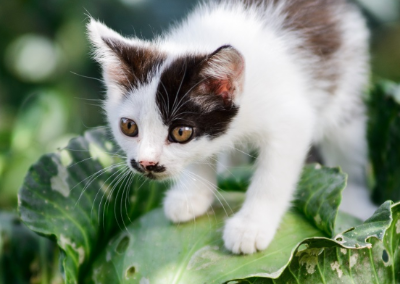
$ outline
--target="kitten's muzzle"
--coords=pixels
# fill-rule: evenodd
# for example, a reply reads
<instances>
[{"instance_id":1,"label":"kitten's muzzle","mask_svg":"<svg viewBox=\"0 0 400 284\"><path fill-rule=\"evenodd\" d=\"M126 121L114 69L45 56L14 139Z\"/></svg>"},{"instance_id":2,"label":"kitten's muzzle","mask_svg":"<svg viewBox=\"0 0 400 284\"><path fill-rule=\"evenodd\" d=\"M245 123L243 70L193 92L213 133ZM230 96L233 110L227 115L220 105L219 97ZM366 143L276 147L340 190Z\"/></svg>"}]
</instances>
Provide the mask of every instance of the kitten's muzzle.
<instances>
[{"instance_id":1,"label":"kitten's muzzle","mask_svg":"<svg viewBox=\"0 0 400 284\"><path fill-rule=\"evenodd\" d=\"M154 173L160 173L166 171L166 168L158 163L146 161L142 161L138 162L136 160L132 159L131 159L130 163L133 168L139 172L144 174L148 174L152 175Z\"/></svg>"}]
</instances>

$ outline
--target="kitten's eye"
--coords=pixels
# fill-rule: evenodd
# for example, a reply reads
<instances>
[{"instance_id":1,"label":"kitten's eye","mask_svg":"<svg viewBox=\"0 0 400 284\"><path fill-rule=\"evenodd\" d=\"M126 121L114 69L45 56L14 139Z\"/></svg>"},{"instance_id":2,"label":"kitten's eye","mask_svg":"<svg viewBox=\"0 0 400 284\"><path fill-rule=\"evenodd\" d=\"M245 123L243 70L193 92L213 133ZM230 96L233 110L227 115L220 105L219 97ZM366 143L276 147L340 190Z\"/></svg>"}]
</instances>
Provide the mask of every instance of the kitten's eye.
<instances>
[{"instance_id":1,"label":"kitten's eye","mask_svg":"<svg viewBox=\"0 0 400 284\"><path fill-rule=\"evenodd\" d=\"M183 143L187 142L192 138L193 132L193 127L181 126L180 127L176 127L170 132L169 139L172 142Z\"/></svg>"},{"instance_id":2,"label":"kitten's eye","mask_svg":"<svg viewBox=\"0 0 400 284\"><path fill-rule=\"evenodd\" d=\"M136 123L132 120L127 118L121 118L120 123L120 127L122 132L127 136L132 137L136 137L138 134L138 127Z\"/></svg>"}]
</instances>

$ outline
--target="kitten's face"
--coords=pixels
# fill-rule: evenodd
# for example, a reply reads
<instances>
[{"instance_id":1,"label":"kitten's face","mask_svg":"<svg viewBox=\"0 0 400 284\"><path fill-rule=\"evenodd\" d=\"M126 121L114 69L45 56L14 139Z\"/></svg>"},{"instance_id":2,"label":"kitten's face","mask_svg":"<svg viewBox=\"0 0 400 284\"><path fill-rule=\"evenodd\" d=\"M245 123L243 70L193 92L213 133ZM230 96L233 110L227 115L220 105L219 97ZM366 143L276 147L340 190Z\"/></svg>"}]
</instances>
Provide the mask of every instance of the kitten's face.
<instances>
[{"instance_id":1,"label":"kitten's face","mask_svg":"<svg viewBox=\"0 0 400 284\"><path fill-rule=\"evenodd\" d=\"M125 39L102 25L92 20L88 26L91 40L95 47L96 59L102 64L104 79L108 90L105 105L106 114L114 136L119 145L126 153L128 165L134 170L152 179L160 179L176 176L189 164L205 158L219 150L218 139L228 131L231 122L238 112L238 107L235 103L235 98L241 88L244 65L241 55L230 46L224 46L210 54L195 54L191 53L173 56L150 44Z\"/></svg>"},{"instance_id":2,"label":"kitten's face","mask_svg":"<svg viewBox=\"0 0 400 284\"><path fill-rule=\"evenodd\" d=\"M173 103L169 105L167 101L173 99L162 95L157 96L159 84L159 78L155 77L149 84L129 92L128 96L113 106L107 103L107 116L117 142L126 153L128 165L133 169L152 179L160 179L175 176L188 164L200 159L212 152L209 141L213 139L208 135L203 135L205 125L201 125L201 121L197 121L190 115L193 110L182 105L180 110L177 99L174 107L169 113L176 112L169 122L163 119L162 113L168 111L168 107L172 107ZM187 106L190 101L185 101ZM157 99L161 100L158 105Z\"/></svg>"}]
</instances>

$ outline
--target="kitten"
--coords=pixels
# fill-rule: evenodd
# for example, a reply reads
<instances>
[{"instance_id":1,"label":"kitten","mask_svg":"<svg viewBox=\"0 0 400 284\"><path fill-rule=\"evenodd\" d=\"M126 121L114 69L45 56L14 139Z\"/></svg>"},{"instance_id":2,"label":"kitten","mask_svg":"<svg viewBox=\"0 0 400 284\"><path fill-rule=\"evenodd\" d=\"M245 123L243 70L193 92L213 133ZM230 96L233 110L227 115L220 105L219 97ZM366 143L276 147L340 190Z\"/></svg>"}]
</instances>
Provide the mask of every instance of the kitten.
<instances>
[{"instance_id":1,"label":"kitten","mask_svg":"<svg viewBox=\"0 0 400 284\"><path fill-rule=\"evenodd\" d=\"M223 234L225 246L234 253L248 254L264 249L269 245L290 202L311 144L318 145L326 166L342 166L343 171L349 174L349 185L344 193L343 210L363 218L374 211L364 184L364 167L366 163L365 116L361 95L368 81L368 32L357 8L343 0L225 0L200 4L182 23L150 42L135 38L126 38L91 18L88 29L96 60L101 64L107 92L104 108L115 139L126 153L128 166L150 179L179 178L175 185L167 192L164 203L165 215L174 222L184 222L204 214L211 205L216 187L215 154L233 149L240 143L249 143L259 151L256 168L242 208L226 222Z\"/></svg>"}]
</instances>

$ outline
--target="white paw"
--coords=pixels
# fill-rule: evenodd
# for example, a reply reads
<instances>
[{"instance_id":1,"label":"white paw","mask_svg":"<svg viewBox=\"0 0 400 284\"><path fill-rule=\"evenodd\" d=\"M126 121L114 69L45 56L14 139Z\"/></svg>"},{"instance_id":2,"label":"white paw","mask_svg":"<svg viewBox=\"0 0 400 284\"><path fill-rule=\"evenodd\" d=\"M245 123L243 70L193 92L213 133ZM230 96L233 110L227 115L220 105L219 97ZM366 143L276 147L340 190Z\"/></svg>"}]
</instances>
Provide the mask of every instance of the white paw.
<instances>
[{"instance_id":1,"label":"white paw","mask_svg":"<svg viewBox=\"0 0 400 284\"><path fill-rule=\"evenodd\" d=\"M202 215L208 210L213 201L213 194L201 192L186 192L182 190L169 190L166 194L164 201L164 210L166 217L174 223L190 221L195 219L195 217Z\"/></svg>"},{"instance_id":2,"label":"white paw","mask_svg":"<svg viewBox=\"0 0 400 284\"><path fill-rule=\"evenodd\" d=\"M227 220L224 230L223 237L224 243L226 248L236 254L250 254L266 249L274 237L277 227L275 226L271 226L267 220L257 219L238 214Z\"/></svg>"}]
</instances>

